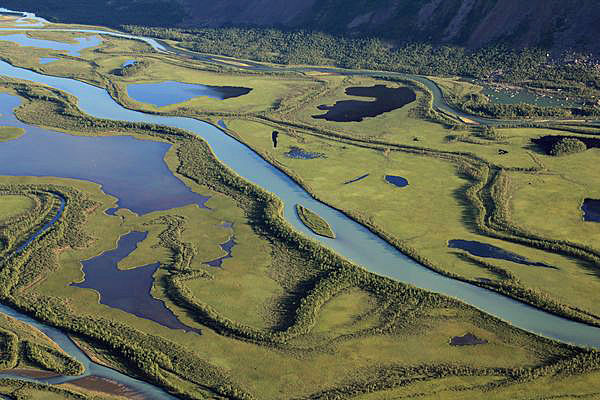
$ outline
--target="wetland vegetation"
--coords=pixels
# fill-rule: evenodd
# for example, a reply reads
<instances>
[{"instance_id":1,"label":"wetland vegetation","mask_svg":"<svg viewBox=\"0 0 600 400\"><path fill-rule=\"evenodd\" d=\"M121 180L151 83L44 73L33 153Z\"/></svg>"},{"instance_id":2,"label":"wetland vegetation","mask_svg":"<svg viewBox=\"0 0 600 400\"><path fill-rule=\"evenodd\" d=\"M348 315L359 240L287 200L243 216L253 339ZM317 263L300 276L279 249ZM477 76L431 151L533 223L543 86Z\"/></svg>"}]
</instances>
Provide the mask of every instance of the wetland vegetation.
<instances>
[{"instance_id":1,"label":"wetland vegetation","mask_svg":"<svg viewBox=\"0 0 600 400\"><path fill-rule=\"evenodd\" d=\"M319 235L335 239L335 234L331 228L331 226L317 214L309 209L298 204L297 203L296 208L297 212L302 222L314 232Z\"/></svg>"},{"instance_id":2,"label":"wetland vegetation","mask_svg":"<svg viewBox=\"0 0 600 400\"><path fill-rule=\"evenodd\" d=\"M1 146L48 134L48 147L70 133L68 141L94 139L94 147L106 144L105 156L118 154L119 146L135 150L120 157L156 171L158 158L169 175L184 186L182 193L194 193L166 206L141 207L125 203L122 192L113 192L89 176L53 171L55 178L15 171L0 178L0 233L3 255L10 254L56 213L58 195L65 200L64 213L48 231L14 257L3 257L0 273L0 301L70 333L87 352L108 365L167 389L179 398L279 399L284 398L331 398L382 399L398 396L482 397L512 399L517 392L542 396L585 397L598 391L600 357L597 351L555 342L518 329L454 299L429 292L366 271L299 232L283 219L282 200L243 179L221 163L207 143L188 132L153 124L103 120L81 113L73 97L49 87L2 77L2 90L23 99L15 113L28 133ZM103 37L101 47L42 66L28 56L29 49L6 46L6 58L16 65L101 85L123 106L149 112L207 119L248 146L306 188L314 197L334 206L416 260L439 273L494 290L553 313L591 324L600 324L596 270L600 262L597 224L584 224L579 211L582 198L598 197L599 177L591 167L599 155L596 149L555 158L531 148L531 140L556 134L592 140L599 130L587 123L537 121L534 126L499 126L492 132L435 111L429 91L415 82L305 73L263 73L227 68L151 53L139 42ZM186 332L103 302L101 293L69 285L83 280L87 262L110 255L131 232L147 232L110 264L115 273L145 274L139 293L160 303L179 322L202 333ZM137 81L179 80L183 75L196 82L253 88L249 94L226 101L198 99L162 109L139 105L126 96L126 86ZM312 119L316 106L335 103L353 87L378 87L412 90L415 102L355 123ZM35 369L66 373L79 367L48 343L31 342L23 362ZM448 241L455 238L482 243L523 260L557 268L524 268L510 259L448 249ZM95 396L80 388L27 384L17 390L86 398ZM0 342L8 350L29 338L0 321L0 332L11 331ZM383 179L391 171L400 171L412 190L402 193ZM146 67L130 74L116 75L111 72L133 57ZM328 222L306 208L297 212L320 231ZM328 154L309 161L285 154L295 147L308 154ZM0 382L0 392L15 397L15 381ZM144 195L144 204L167 191L158 185ZM138 173L133 181L153 185L153 176ZM13 352L6 351L6 368L15 368ZM276 128L281 145L273 149L271 133ZM134 167L120 162L115 169L118 175ZM214 268L209 260L226 260L222 268ZM447 141L451 133L462 140ZM497 149L509 149L502 158Z\"/></svg>"}]
</instances>

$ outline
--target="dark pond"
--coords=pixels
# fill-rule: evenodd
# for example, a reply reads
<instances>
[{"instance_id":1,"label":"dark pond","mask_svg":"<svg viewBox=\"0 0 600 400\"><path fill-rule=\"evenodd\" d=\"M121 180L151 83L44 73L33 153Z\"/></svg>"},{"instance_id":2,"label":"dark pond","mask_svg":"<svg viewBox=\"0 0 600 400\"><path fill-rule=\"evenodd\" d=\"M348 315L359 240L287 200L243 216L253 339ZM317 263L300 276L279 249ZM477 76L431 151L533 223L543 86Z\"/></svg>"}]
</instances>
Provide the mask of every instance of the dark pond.
<instances>
[{"instance_id":1,"label":"dark pond","mask_svg":"<svg viewBox=\"0 0 600 400\"><path fill-rule=\"evenodd\" d=\"M584 212L584 221L600 222L600 200L594 199L586 198L582 205L582 209Z\"/></svg>"},{"instance_id":2,"label":"dark pond","mask_svg":"<svg viewBox=\"0 0 600 400\"><path fill-rule=\"evenodd\" d=\"M389 175L385 175L385 180L389 183L401 188L404 187L408 186L409 183L407 179L403 178L404 177Z\"/></svg>"},{"instance_id":3,"label":"dark pond","mask_svg":"<svg viewBox=\"0 0 600 400\"><path fill-rule=\"evenodd\" d=\"M323 153L313 152L309 152L302 149L298 147L292 146L288 152L284 153L287 157L297 159L308 159L325 158L325 155Z\"/></svg>"},{"instance_id":4,"label":"dark pond","mask_svg":"<svg viewBox=\"0 0 600 400\"><path fill-rule=\"evenodd\" d=\"M360 176L354 179L344 182L344 184L350 184L361 180L369 176L369 174L365 174L365 175Z\"/></svg>"},{"instance_id":5,"label":"dark pond","mask_svg":"<svg viewBox=\"0 0 600 400\"><path fill-rule=\"evenodd\" d=\"M152 104L159 107L180 103L201 96L222 100L243 96L251 92L252 88L225 86L213 86L197 84L193 84L171 81L164 81L166 82L142 84L131 84L127 86L128 95L133 99L142 102Z\"/></svg>"},{"instance_id":6,"label":"dark pond","mask_svg":"<svg viewBox=\"0 0 600 400\"><path fill-rule=\"evenodd\" d=\"M58 59L60 58L43 57L39 59L39 63L42 64L47 64L52 62L60 60Z\"/></svg>"},{"instance_id":7,"label":"dark pond","mask_svg":"<svg viewBox=\"0 0 600 400\"><path fill-rule=\"evenodd\" d=\"M316 119L326 119L327 121L342 122L359 122L368 117L374 117L384 113L389 112L402 107L416 100L416 95L414 91L406 87L394 88L390 88L384 85L375 85L371 87L351 87L346 89L346 95L374 98L374 101L346 100L336 102L333 106L322 105L317 108L329 112L319 115L311 116Z\"/></svg>"},{"instance_id":8,"label":"dark pond","mask_svg":"<svg viewBox=\"0 0 600 400\"><path fill-rule=\"evenodd\" d=\"M552 135L549 135L537 138L532 139L532 142L543 150L547 154L551 154L550 152L556 143L565 138L572 138L577 139L581 141L586 144L587 148L600 148L600 139L594 138L582 137L574 136Z\"/></svg>"},{"instance_id":9,"label":"dark pond","mask_svg":"<svg viewBox=\"0 0 600 400\"><path fill-rule=\"evenodd\" d=\"M513 262L521 265L534 266L556 269L557 268L544 263L531 261L524 257L517 254L492 245L476 241L456 240L450 240L448 244L448 248L454 248L464 250L473 255L479 257L499 259Z\"/></svg>"},{"instance_id":10,"label":"dark pond","mask_svg":"<svg viewBox=\"0 0 600 400\"><path fill-rule=\"evenodd\" d=\"M228 129L226 124L223 119L219 120L218 119L217 125L222 128L224 129Z\"/></svg>"},{"instance_id":11,"label":"dark pond","mask_svg":"<svg viewBox=\"0 0 600 400\"><path fill-rule=\"evenodd\" d=\"M204 263L206 264L213 267L221 267L224 260L227 259L232 258L232 251L234 247L236 244L234 237L232 237L226 242L222 244L220 244L220 246L227 254L224 256L211 261ZM224 227L232 227L232 223L230 226L221 225Z\"/></svg>"},{"instance_id":12,"label":"dark pond","mask_svg":"<svg viewBox=\"0 0 600 400\"><path fill-rule=\"evenodd\" d=\"M151 320L172 329L182 329L188 332L201 333L198 329L192 328L180 322L172 312L167 308L163 302L152 297L150 293L153 285L153 275L160 266L159 262L127 270L118 269L117 264L135 250L137 245L147 237L147 232L130 232L120 238L116 249L105 252L98 256L82 262L85 279L82 283L74 283L70 286L92 289L100 293L100 303L135 315L142 318Z\"/></svg>"},{"instance_id":13,"label":"dark pond","mask_svg":"<svg viewBox=\"0 0 600 400\"><path fill-rule=\"evenodd\" d=\"M455 346L477 345L486 344L489 342L485 339L481 339L470 333L468 333L462 336L457 336L453 337L450 341L450 345Z\"/></svg>"},{"instance_id":14,"label":"dark pond","mask_svg":"<svg viewBox=\"0 0 600 400\"><path fill-rule=\"evenodd\" d=\"M171 144L135 139L128 136L102 137L89 137L69 135L23 124L14 117L12 110L21 103L18 97L0 93L0 125L21 127L26 129L26 134L18 139L0 143L0 175L19 176L51 176L86 180L101 184L104 192L117 197L119 207L127 208L139 214L143 214L159 210L166 210L190 204L204 205L208 198L193 192L171 173L163 159Z\"/></svg>"}]
</instances>

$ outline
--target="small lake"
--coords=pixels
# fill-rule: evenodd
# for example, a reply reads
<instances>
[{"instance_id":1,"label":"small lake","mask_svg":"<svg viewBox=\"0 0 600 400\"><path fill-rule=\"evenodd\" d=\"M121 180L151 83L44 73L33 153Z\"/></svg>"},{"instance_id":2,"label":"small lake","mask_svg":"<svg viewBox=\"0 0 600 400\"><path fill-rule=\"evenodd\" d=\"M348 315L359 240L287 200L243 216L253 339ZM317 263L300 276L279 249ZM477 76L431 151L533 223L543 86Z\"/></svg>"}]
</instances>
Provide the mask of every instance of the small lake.
<instances>
[{"instance_id":1,"label":"small lake","mask_svg":"<svg viewBox=\"0 0 600 400\"><path fill-rule=\"evenodd\" d=\"M450 240L448 243L448 247L463 250L475 256L486 258L491 258L509 261L519 264L529 266L533 266L556 269L557 268L544 263L531 261L523 256L517 254L492 245L476 241L456 240Z\"/></svg>"},{"instance_id":2,"label":"small lake","mask_svg":"<svg viewBox=\"0 0 600 400\"><path fill-rule=\"evenodd\" d=\"M122 67L128 67L133 65L136 64L137 61L135 60L128 60L124 62L121 66Z\"/></svg>"},{"instance_id":3,"label":"small lake","mask_svg":"<svg viewBox=\"0 0 600 400\"><path fill-rule=\"evenodd\" d=\"M243 96L251 92L252 88L225 86L213 86L198 84L193 84L171 81L167 81L158 83L132 84L127 86L128 95L134 100L155 105L155 106L160 107L184 102L196 97L206 97L221 100Z\"/></svg>"},{"instance_id":4,"label":"small lake","mask_svg":"<svg viewBox=\"0 0 600 400\"><path fill-rule=\"evenodd\" d=\"M39 63L42 64L47 64L52 62L60 60L58 59L60 58L43 57L39 59Z\"/></svg>"},{"instance_id":5,"label":"small lake","mask_svg":"<svg viewBox=\"0 0 600 400\"><path fill-rule=\"evenodd\" d=\"M232 258L232 251L236 244L234 237L231 237L227 242L220 244L221 249L227 253L225 256L216 259L205 263L206 264L213 267L222 267L223 261L227 259ZM225 225L224 223L223 227L229 228L233 225Z\"/></svg>"},{"instance_id":6,"label":"small lake","mask_svg":"<svg viewBox=\"0 0 600 400\"><path fill-rule=\"evenodd\" d=\"M290 147L290 149L288 152L284 153L286 157L296 159L302 159L307 160L319 158L325 158L325 155L323 153L313 152L306 151L298 147L292 146L294 147Z\"/></svg>"},{"instance_id":7,"label":"small lake","mask_svg":"<svg viewBox=\"0 0 600 400\"><path fill-rule=\"evenodd\" d=\"M409 183L408 180L402 177L398 176L390 175L386 175L385 178L386 182L401 188L408 186Z\"/></svg>"},{"instance_id":8,"label":"small lake","mask_svg":"<svg viewBox=\"0 0 600 400\"><path fill-rule=\"evenodd\" d=\"M75 38L78 44L72 44L55 41L32 38L24 34L12 34L8 35L0 35L0 41L8 41L20 44L18 45L46 49L51 49L59 51L66 51L68 55L75 56L80 56L80 52L86 49L98 46L102 43L102 39L97 35L79 38Z\"/></svg>"},{"instance_id":9,"label":"small lake","mask_svg":"<svg viewBox=\"0 0 600 400\"><path fill-rule=\"evenodd\" d=\"M117 267L118 263L134 251L139 243L146 239L148 232L130 232L120 238L116 249L107 251L98 256L81 262L86 279L80 283L73 283L71 286L96 290L100 295L100 303L132 314L142 318L151 320L171 329L182 329L188 332L201 333L198 329L192 328L180 322L170 309L165 306L164 302L152 297L151 292L154 280L153 276L161 264L156 263L138 267L133 269L121 270Z\"/></svg>"},{"instance_id":10,"label":"small lake","mask_svg":"<svg viewBox=\"0 0 600 400\"><path fill-rule=\"evenodd\" d=\"M86 180L101 184L104 192L118 198L118 206L140 214L180 207L190 204L204 205L208 198L192 191L173 175L163 160L171 144L136 139L129 136L95 137L69 135L24 124L15 118L12 110L20 104L20 99L15 96L0 93L0 125L22 127L27 133L18 139L0 143L0 175L19 176L51 176Z\"/></svg>"},{"instance_id":11,"label":"small lake","mask_svg":"<svg viewBox=\"0 0 600 400\"><path fill-rule=\"evenodd\" d=\"M586 198L583 203L581 208L584 212L584 221L596 222L600 222L600 200L596 199Z\"/></svg>"},{"instance_id":12,"label":"small lake","mask_svg":"<svg viewBox=\"0 0 600 400\"><path fill-rule=\"evenodd\" d=\"M345 100L336 102L333 106L322 105L317 108L321 110L328 112L320 115L313 115L312 118L338 122L361 122L364 118L373 117L398 109L416 100L416 95L414 91L406 87L394 88L390 88L384 85L375 85L371 87L351 87L346 89L345 93L350 96L355 96L373 98L375 101Z\"/></svg>"}]
</instances>

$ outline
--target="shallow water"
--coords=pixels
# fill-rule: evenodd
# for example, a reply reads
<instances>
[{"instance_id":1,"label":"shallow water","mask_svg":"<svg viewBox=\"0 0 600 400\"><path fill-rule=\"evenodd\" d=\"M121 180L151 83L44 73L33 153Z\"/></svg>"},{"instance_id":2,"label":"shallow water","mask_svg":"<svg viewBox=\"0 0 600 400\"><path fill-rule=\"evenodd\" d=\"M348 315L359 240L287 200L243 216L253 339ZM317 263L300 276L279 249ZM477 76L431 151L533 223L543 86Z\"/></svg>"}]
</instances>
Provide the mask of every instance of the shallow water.
<instances>
[{"instance_id":1,"label":"shallow water","mask_svg":"<svg viewBox=\"0 0 600 400\"><path fill-rule=\"evenodd\" d=\"M52 62L60 60L58 59L60 58L43 57L39 59L39 63L42 64L47 64Z\"/></svg>"},{"instance_id":2,"label":"shallow water","mask_svg":"<svg viewBox=\"0 0 600 400\"><path fill-rule=\"evenodd\" d=\"M0 175L19 176L52 176L87 180L101 184L104 192L118 198L118 206L140 214L179 207L190 204L202 205L209 199L192 191L173 175L163 160L171 144L135 139L129 136L95 137L69 135L24 124L16 119L12 110L21 103L18 97L0 93L0 125L15 126L26 129L26 134L18 139L0 143Z\"/></svg>"},{"instance_id":3,"label":"shallow water","mask_svg":"<svg viewBox=\"0 0 600 400\"><path fill-rule=\"evenodd\" d=\"M166 82L141 84L128 84L127 89L128 95L133 99L142 102L152 104L159 107L180 103L196 97L206 97L221 100L238 97L248 94L253 89L249 88L225 86L213 86L197 84L193 84L171 81L164 81Z\"/></svg>"},{"instance_id":4,"label":"shallow water","mask_svg":"<svg viewBox=\"0 0 600 400\"><path fill-rule=\"evenodd\" d=\"M73 287L92 289L100 294L100 303L132 314L142 318L151 320L171 329L181 329L187 332L201 333L198 329L190 327L180 322L170 309L166 307L163 301L155 299L150 293L154 282L153 276L160 266L159 262L126 270L118 269L118 263L134 251L139 243L146 239L148 232L130 232L119 239L117 248L105 252L98 256L82 261L84 275L84 281L80 283L72 283Z\"/></svg>"},{"instance_id":5,"label":"shallow water","mask_svg":"<svg viewBox=\"0 0 600 400\"><path fill-rule=\"evenodd\" d=\"M32 47L44 49L50 49L60 51L66 51L68 55L75 56L80 56L80 52L89 48L95 47L101 44L102 40L99 36L92 36L76 38L77 44L72 44L55 41L41 39L31 38L24 34L12 34L8 35L0 35L0 41L8 41L19 44L22 46Z\"/></svg>"},{"instance_id":6,"label":"shallow water","mask_svg":"<svg viewBox=\"0 0 600 400\"><path fill-rule=\"evenodd\" d=\"M234 237L231 237L227 242L220 244L221 249L226 252L226 255L205 263L206 264L213 267L221 267L224 260L228 259L233 257L232 254L233 249L237 243L235 241ZM221 226L230 228L232 225L225 225L225 224Z\"/></svg>"},{"instance_id":7,"label":"shallow water","mask_svg":"<svg viewBox=\"0 0 600 400\"><path fill-rule=\"evenodd\" d=\"M301 159L307 160L319 158L323 158L326 156L322 153L314 152L309 152L302 149L294 146L289 148L291 149L288 152L284 153L288 158Z\"/></svg>"}]
</instances>

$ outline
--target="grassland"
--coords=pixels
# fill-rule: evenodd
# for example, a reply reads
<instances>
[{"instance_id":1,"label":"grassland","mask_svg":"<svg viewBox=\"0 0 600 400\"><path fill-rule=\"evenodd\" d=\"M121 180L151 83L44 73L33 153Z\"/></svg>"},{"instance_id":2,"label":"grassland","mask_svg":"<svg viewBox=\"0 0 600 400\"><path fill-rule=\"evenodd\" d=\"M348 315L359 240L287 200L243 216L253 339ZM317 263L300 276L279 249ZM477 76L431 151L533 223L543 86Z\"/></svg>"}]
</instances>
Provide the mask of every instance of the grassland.
<instances>
[{"instance_id":1,"label":"grassland","mask_svg":"<svg viewBox=\"0 0 600 400\"><path fill-rule=\"evenodd\" d=\"M26 212L32 209L34 205L34 203L32 199L26 196L19 196L9 195L7 196L2 196L0 199L0 221L4 221L6 219Z\"/></svg>"},{"instance_id":2,"label":"grassland","mask_svg":"<svg viewBox=\"0 0 600 400\"><path fill-rule=\"evenodd\" d=\"M335 239L335 234L328 223L312 211L298 204L296 207L297 213L302 222L309 228L314 232L319 235Z\"/></svg>"},{"instance_id":3,"label":"grassland","mask_svg":"<svg viewBox=\"0 0 600 400\"><path fill-rule=\"evenodd\" d=\"M203 142L184 133L92 120L78 114L71 99L41 87L24 88L4 80L5 86L28 98L18 112L18 118L79 134L128 134L173 143L165 161L171 170L193 190L211 197L208 210L191 206L139 216L123 210L113 217L103 212L117 201L103 193L97 184L57 178L0 178L0 184L17 197L30 190L61 192L71 205L53 233L42 238L20 260L29 267L4 270L2 299L69 331L100 354L110 354L107 363L162 386L186 398L223 397L242 399L323 398L383 399L396 396L481 397L511 399L523 393L593 396L597 391L598 354L526 334L461 303L372 275L298 235L280 218L280 203L221 166ZM228 131L303 184L315 196L345 211L414 256L426 259L441 272L475 282L485 278L497 289L528 289L549 302L539 306L565 305L564 313L594 322L598 313L596 276L589 276L594 264L515 240L501 240L504 231L481 216L495 205L510 206L509 222L553 239L565 238L594 249L595 242L587 236L595 227L571 236L582 222L576 204L584 196L596 196L597 179L591 168L599 154L594 150L558 159L541 154L529 146L529 138L559 131L546 129L499 129L493 139L483 131L443 125L422 118L420 107L427 101L427 93L419 92L416 104L358 123L331 123L310 118L317 106L344 99L345 87L381 83L375 79L324 75L316 78L255 76L257 86L274 80L271 97L247 103L239 113L229 104L212 110L207 102L168 112L225 119ZM68 286L83 279L80 261L114 248L119 237L133 230L149 231L147 239L118 266L124 270L160 260L152 291L182 322L202 330L202 334L184 333L100 304L96 292ZM64 58L54 66L33 66L24 52L11 48L5 57L51 74L63 74L60 66L72 65L68 73L101 86L108 84L121 59L109 60L109 54L127 58L144 47L135 41L106 40L101 51L85 51L80 60ZM202 65L135 53L136 59L147 57L151 65L141 72L159 81L185 76L212 77L220 84L248 76L209 71ZM451 238L483 241L560 268L546 269L475 257L446 247ZM555 196L560 189L566 192L557 203L575 211L577 218L557 213L557 221L544 223L544 196ZM219 245L233 236L236 242L232 258L225 260L222 269L210 268L205 262L224 255ZM485 345L459 347L448 345L451 337L471 333L488 341ZM290 146L326 154L327 158L300 160L284 156ZM382 179L387 174L404 176L411 184L400 192ZM508 191L477 208L498 181L508 186ZM270 131L280 129L280 146L273 150ZM110 93L129 106L120 89L114 86ZM368 173L369 177L346 186L343 182ZM283 107L270 109L276 99L287 99ZM222 228L222 222L234 222L231 228Z\"/></svg>"}]
</instances>

